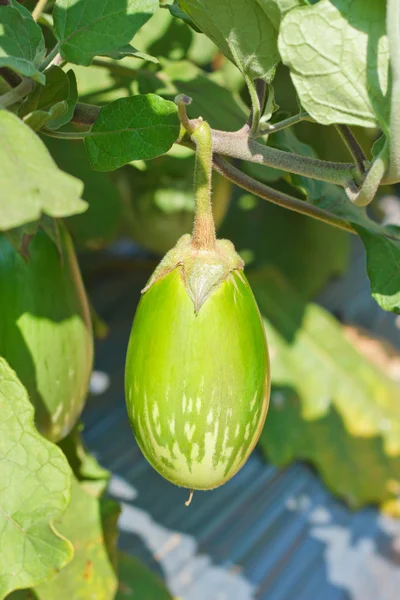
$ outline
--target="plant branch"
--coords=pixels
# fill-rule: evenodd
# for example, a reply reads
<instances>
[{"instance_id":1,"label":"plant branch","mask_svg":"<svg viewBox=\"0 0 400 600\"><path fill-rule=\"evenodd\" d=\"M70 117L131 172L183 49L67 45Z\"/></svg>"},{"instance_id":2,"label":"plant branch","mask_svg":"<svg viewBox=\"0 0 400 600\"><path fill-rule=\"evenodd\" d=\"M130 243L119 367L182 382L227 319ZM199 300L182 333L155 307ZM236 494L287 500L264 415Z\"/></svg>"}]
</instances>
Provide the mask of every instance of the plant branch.
<instances>
[{"instance_id":1,"label":"plant branch","mask_svg":"<svg viewBox=\"0 0 400 600\"><path fill-rule=\"evenodd\" d=\"M250 135L254 137L258 132L261 115L261 106L263 105L265 94L265 82L263 82L256 87L256 83L248 77L244 77L246 82L250 96L251 102L251 112L249 120L250 130Z\"/></svg>"},{"instance_id":2,"label":"plant branch","mask_svg":"<svg viewBox=\"0 0 400 600\"><path fill-rule=\"evenodd\" d=\"M400 0L388 0L387 5L387 21L386 26L389 44L389 49L392 78L391 103L390 130L389 169L384 181L393 182L397 182L400 178Z\"/></svg>"},{"instance_id":3,"label":"plant branch","mask_svg":"<svg viewBox=\"0 0 400 600\"><path fill-rule=\"evenodd\" d=\"M332 183L356 190L356 182L360 177L357 166L352 163L341 163L325 161L280 150L262 144L251 138L244 132L233 133L216 130L212 130L214 152L235 158L261 164L281 170Z\"/></svg>"},{"instance_id":4,"label":"plant branch","mask_svg":"<svg viewBox=\"0 0 400 600\"><path fill-rule=\"evenodd\" d=\"M0 96L0 106L4 108L11 106L17 102L23 99L32 89L34 84L33 79L25 78L15 87L11 89L11 90Z\"/></svg>"},{"instance_id":5,"label":"plant branch","mask_svg":"<svg viewBox=\"0 0 400 600\"><path fill-rule=\"evenodd\" d=\"M330 225L352 233L356 233L351 224L344 220L321 209L310 204L278 191L254 179L233 166L220 156L214 154L213 165L214 169L227 179L249 192L254 194L277 205L298 213L309 216Z\"/></svg>"},{"instance_id":6,"label":"plant branch","mask_svg":"<svg viewBox=\"0 0 400 600\"><path fill-rule=\"evenodd\" d=\"M307 121L314 122L314 120L307 112L303 112L273 124L269 123L265 125L260 127L260 130L258 134L260 136L267 134L272 134L279 131L303 121Z\"/></svg>"},{"instance_id":7,"label":"plant branch","mask_svg":"<svg viewBox=\"0 0 400 600\"><path fill-rule=\"evenodd\" d=\"M38 0L36 5L32 12L32 16L35 21L37 21L41 15L45 8L47 3L47 0Z\"/></svg>"},{"instance_id":8,"label":"plant branch","mask_svg":"<svg viewBox=\"0 0 400 600\"><path fill-rule=\"evenodd\" d=\"M226 132L218 130L212 130L213 152L235 158L268 166L285 171L336 184L351 189L354 194L358 191L356 184L360 178L358 168L354 163L331 162L294 154L266 146L249 137L248 131L245 127L237 132ZM71 121L83 124L93 124L97 117L100 109L92 105L78 103ZM178 142L188 146L188 139L183 139ZM193 126L198 123L198 119L191 120Z\"/></svg>"},{"instance_id":9,"label":"plant branch","mask_svg":"<svg viewBox=\"0 0 400 600\"><path fill-rule=\"evenodd\" d=\"M72 122L76 123L80 125L93 125L100 113L100 107L94 105L83 103L77 103L75 107L72 119Z\"/></svg>"},{"instance_id":10,"label":"plant branch","mask_svg":"<svg viewBox=\"0 0 400 600\"><path fill-rule=\"evenodd\" d=\"M346 125L341 124L337 124L336 128L338 132L345 144L355 161L358 166L360 173L364 174L366 171L367 158L364 152L350 128Z\"/></svg>"},{"instance_id":11,"label":"plant branch","mask_svg":"<svg viewBox=\"0 0 400 600\"><path fill-rule=\"evenodd\" d=\"M64 132L57 130L50 130L46 128L42 128L40 132L49 137L61 139L73 140L80 139L84 139L89 133L89 131L75 132Z\"/></svg>"},{"instance_id":12,"label":"plant branch","mask_svg":"<svg viewBox=\"0 0 400 600\"><path fill-rule=\"evenodd\" d=\"M39 70L43 72L44 70L45 72L46 68L50 66L52 62L56 57L59 51L60 45L59 41L45 58L41 65L40 64Z\"/></svg>"}]
</instances>

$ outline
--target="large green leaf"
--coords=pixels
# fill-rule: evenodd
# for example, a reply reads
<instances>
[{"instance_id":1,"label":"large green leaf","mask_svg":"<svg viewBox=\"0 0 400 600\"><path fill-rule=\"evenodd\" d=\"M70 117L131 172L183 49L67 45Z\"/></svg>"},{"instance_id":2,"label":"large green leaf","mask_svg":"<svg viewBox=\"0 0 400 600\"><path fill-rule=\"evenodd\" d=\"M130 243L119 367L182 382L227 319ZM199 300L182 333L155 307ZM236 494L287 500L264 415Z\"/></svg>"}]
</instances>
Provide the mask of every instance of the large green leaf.
<instances>
[{"instance_id":1,"label":"large green leaf","mask_svg":"<svg viewBox=\"0 0 400 600\"><path fill-rule=\"evenodd\" d=\"M190 16L193 21L222 51L229 58L236 64L243 74L251 79L260 78L268 80L272 79L279 57L277 46L277 30L266 12L262 8L257 0L218 0L179 0L179 6Z\"/></svg>"},{"instance_id":2,"label":"large green leaf","mask_svg":"<svg viewBox=\"0 0 400 600\"><path fill-rule=\"evenodd\" d=\"M172 597L164 585L160 578L153 573L144 565L138 560L126 554L119 553L118 560L119 588L115 600L172 600Z\"/></svg>"},{"instance_id":3,"label":"large green leaf","mask_svg":"<svg viewBox=\"0 0 400 600\"><path fill-rule=\"evenodd\" d=\"M264 319L271 357L272 389L270 410L260 442L270 459L276 464L283 465L294 459L306 459L314 463L331 489L356 507L371 501L388 504L398 497L395 482L400 483L400 418L399 385L389 378L377 367L361 355L345 337L340 326L333 317L317 305L304 303L278 271L266 270L249 277Z\"/></svg>"},{"instance_id":4,"label":"large green leaf","mask_svg":"<svg viewBox=\"0 0 400 600\"><path fill-rule=\"evenodd\" d=\"M117 579L105 540L111 533L104 531L103 516L101 501L95 496L89 495L73 476L71 502L59 525L60 531L72 541L75 551L74 557L67 567L61 570L57 577L34 588L34 593L38 600L93 600L109 600L113 598L117 588ZM108 527L111 519L115 526L119 509L114 502L114 516L107 514Z\"/></svg>"},{"instance_id":5,"label":"large green leaf","mask_svg":"<svg viewBox=\"0 0 400 600\"><path fill-rule=\"evenodd\" d=\"M135 34L151 16L158 6L157 0L77 0L73 2L69 0L56 0L53 14L55 31L57 38L61 45L61 55L70 62L82 65L90 65L94 56L106 54L115 50L131 41Z\"/></svg>"},{"instance_id":6,"label":"large green leaf","mask_svg":"<svg viewBox=\"0 0 400 600\"><path fill-rule=\"evenodd\" d=\"M34 21L31 15L24 7L13 1L12 6L0 6L0 67L8 67L23 76L30 77L43 84L46 76L37 69L44 57L45 51L44 39L40 27Z\"/></svg>"},{"instance_id":7,"label":"large green leaf","mask_svg":"<svg viewBox=\"0 0 400 600\"><path fill-rule=\"evenodd\" d=\"M378 125L387 131L390 111L389 74L389 58L385 24L386 2L373 0L322 0L315 5L296 8L288 12L281 24L279 39L279 49L283 61L290 69L293 81L303 106L315 120L323 124L342 123L374 128Z\"/></svg>"},{"instance_id":8,"label":"large green leaf","mask_svg":"<svg viewBox=\"0 0 400 600\"><path fill-rule=\"evenodd\" d=\"M25 389L4 359L0 358L0 539L0 598L4 599L11 590L27 587L53 577L57 571L71 560L73 552L71 544L64 537L58 522L66 509L70 500L71 472L66 459L58 448L38 434L34 426L34 412Z\"/></svg>"},{"instance_id":9,"label":"large green leaf","mask_svg":"<svg viewBox=\"0 0 400 600\"><path fill-rule=\"evenodd\" d=\"M102 108L100 114L92 128L89 136L85 138L86 148L93 168L102 171L113 170L135 160L144 160L154 158L168 151L179 135L179 123L176 104L153 94L145 94L119 99Z\"/></svg>"},{"instance_id":10,"label":"large green leaf","mask_svg":"<svg viewBox=\"0 0 400 600\"><path fill-rule=\"evenodd\" d=\"M86 209L86 203L80 199L83 186L79 180L59 170L39 137L15 115L5 110L0 110L0 169L1 177L0 200L0 230L7 230L39 219L42 213L55 217L61 217L82 212Z\"/></svg>"}]
</instances>

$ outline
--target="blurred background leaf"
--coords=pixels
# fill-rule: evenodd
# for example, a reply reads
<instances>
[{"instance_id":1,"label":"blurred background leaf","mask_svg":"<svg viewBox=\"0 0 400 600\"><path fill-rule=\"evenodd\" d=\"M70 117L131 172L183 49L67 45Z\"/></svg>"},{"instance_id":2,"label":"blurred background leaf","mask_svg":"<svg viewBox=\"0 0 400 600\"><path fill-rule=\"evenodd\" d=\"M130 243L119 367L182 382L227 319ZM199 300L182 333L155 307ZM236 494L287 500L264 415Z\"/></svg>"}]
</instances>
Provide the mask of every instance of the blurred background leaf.
<instances>
[{"instance_id":1,"label":"blurred background leaf","mask_svg":"<svg viewBox=\"0 0 400 600\"><path fill-rule=\"evenodd\" d=\"M277 269L264 269L249 277L264 320L270 350L272 379L271 407L259 444L274 464L285 465L295 459L304 459L313 463L333 492L346 500L351 506L358 507L369 502L377 502L398 514L400 507L397 502L400 484L400 422L399 387L378 364L374 364L362 355L346 337L340 324L327 312L313 303L305 303Z\"/></svg>"}]
</instances>

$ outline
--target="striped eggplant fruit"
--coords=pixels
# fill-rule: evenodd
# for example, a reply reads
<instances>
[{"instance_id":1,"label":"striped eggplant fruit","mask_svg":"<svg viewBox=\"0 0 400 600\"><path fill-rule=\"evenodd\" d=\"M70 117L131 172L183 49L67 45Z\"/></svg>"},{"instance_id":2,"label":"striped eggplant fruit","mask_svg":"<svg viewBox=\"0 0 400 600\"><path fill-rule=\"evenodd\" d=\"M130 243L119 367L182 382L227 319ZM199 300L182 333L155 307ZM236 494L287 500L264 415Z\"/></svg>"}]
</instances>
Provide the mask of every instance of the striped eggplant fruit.
<instances>
[{"instance_id":1,"label":"striped eggplant fruit","mask_svg":"<svg viewBox=\"0 0 400 600\"><path fill-rule=\"evenodd\" d=\"M59 223L59 250L44 230L40 230L29 243L29 260L25 260L12 246L4 234L0 234L0 353L16 372L27 390L31 401L35 408L35 422L39 431L50 440L57 442L68 434L80 416L86 398L93 361L93 344L91 323L88 305L72 241L64 225Z\"/></svg>"},{"instance_id":2,"label":"striped eggplant fruit","mask_svg":"<svg viewBox=\"0 0 400 600\"><path fill-rule=\"evenodd\" d=\"M190 236L183 236L175 248L165 257L145 288L136 313L130 338L126 366L126 396L128 412L135 437L144 455L152 466L171 483L191 489L210 489L220 486L232 477L246 462L260 436L268 408L270 385L268 350L262 321L251 289L243 273L243 263L228 240L217 240L216 250L199 252L192 247Z\"/></svg>"}]
</instances>

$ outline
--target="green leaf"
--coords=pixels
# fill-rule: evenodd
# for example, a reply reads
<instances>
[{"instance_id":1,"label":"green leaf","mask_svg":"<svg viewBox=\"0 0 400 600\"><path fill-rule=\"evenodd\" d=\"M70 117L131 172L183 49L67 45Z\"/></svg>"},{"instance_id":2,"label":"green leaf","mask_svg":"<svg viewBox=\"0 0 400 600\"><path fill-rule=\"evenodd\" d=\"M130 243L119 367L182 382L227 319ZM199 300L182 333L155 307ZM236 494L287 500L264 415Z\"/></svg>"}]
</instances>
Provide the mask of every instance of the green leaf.
<instances>
[{"instance_id":1,"label":"green leaf","mask_svg":"<svg viewBox=\"0 0 400 600\"><path fill-rule=\"evenodd\" d=\"M122 201L121 196L115 184L108 173L103 173L92 169L83 143L79 140L73 141L67 143L63 140L46 137L45 142L48 149L59 168L82 181L84 185L83 199L88 203L88 209L83 213L69 217L65 222L71 232L78 249L98 250L112 242L116 235L122 214Z\"/></svg>"},{"instance_id":2,"label":"green leaf","mask_svg":"<svg viewBox=\"0 0 400 600\"><path fill-rule=\"evenodd\" d=\"M80 181L64 173L58 169L43 143L32 130L17 117L8 111L0 110L0 137L2 141L0 148L1 189L0 194L0 230L7 230L39 219L42 213L55 217L61 217L82 212L86 209L86 203L80 199L83 185Z\"/></svg>"},{"instance_id":3,"label":"green leaf","mask_svg":"<svg viewBox=\"0 0 400 600\"><path fill-rule=\"evenodd\" d=\"M341 123L369 127L381 126L387 132L390 112L389 73L389 58L385 22L386 3L373 0L334 0L322 0L315 5L296 8L288 13L282 21L279 38L279 49L283 61L290 69L292 78L303 107L314 119L323 124Z\"/></svg>"},{"instance_id":4,"label":"green leaf","mask_svg":"<svg viewBox=\"0 0 400 600\"><path fill-rule=\"evenodd\" d=\"M400 240L399 231L395 229L392 231L386 227L386 235L369 231L361 227L357 227L357 231L362 240L367 252L367 269L369 278L371 282L371 294L381 307L385 310L400 313Z\"/></svg>"},{"instance_id":5,"label":"green leaf","mask_svg":"<svg viewBox=\"0 0 400 600\"><path fill-rule=\"evenodd\" d=\"M267 14L261 7L257 0L218 0L179 0L179 7L190 16L193 21L222 51L228 58L234 62L243 74L251 79L260 78L270 81L273 77L279 58L277 47L277 30Z\"/></svg>"},{"instance_id":6,"label":"green leaf","mask_svg":"<svg viewBox=\"0 0 400 600\"><path fill-rule=\"evenodd\" d=\"M141 59L150 62L157 64L159 63L158 59L144 52L139 51L130 44L125 45L120 47L113 51L104 54L104 56L107 56L115 60L120 60L128 56L129 57Z\"/></svg>"},{"instance_id":7,"label":"green leaf","mask_svg":"<svg viewBox=\"0 0 400 600\"><path fill-rule=\"evenodd\" d=\"M134 160L148 160L167 152L178 138L179 132L179 123L176 104L166 100L154 94L146 94L119 99L102 108L99 116L92 128L89 136L85 138L85 144L93 168L102 171L114 170Z\"/></svg>"},{"instance_id":8,"label":"green leaf","mask_svg":"<svg viewBox=\"0 0 400 600\"><path fill-rule=\"evenodd\" d=\"M189 16L183 11L179 8L178 0L174 0L173 4L161 5L161 8L165 8L165 9L169 10L170 14L174 17L181 20L191 27L195 31L198 33L201 33L201 30L197 27Z\"/></svg>"},{"instance_id":9,"label":"green leaf","mask_svg":"<svg viewBox=\"0 0 400 600\"><path fill-rule=\"evenodd\" d=\"M123 553L119 553L118 560L119 588L115 600L172 600L172 597L166 588L161 579L135 558Z\"/></svg>"},{"instance_id":10,"label":"green leaf","mask_svg":"<svg viewBox=\"0 0 400 600\"><path fill-rule=\"evenodd\" d=\"M30 14L26 9L14 1L12 6L4 6L0 7L0 67L8 67L22 76L30 77L43 84L45 80L44 74L39 71L38 68L44 57L45 53L44 39L40 27L35 23Z\"/></svg>"},{"instance_id":11,"label":"green leaf","mask_svg":"<svg viewBox=\"0 0 400 600\"><path fill-rule=\"evenodd\" d=\"M371 284L372 295L383 309L395 312L400 312L400 279L398 275L400 262L400 230L394 227L380 225L370 219L364 209L357 207L349 201L342 189L330 184L324 184L325 191L319 198L312 202L315 205L343 218L352 224L363 242L367 253L367 269Z\"/></svg>"},{"instance_id":12,"label":"green leaf","mask_svg":"<svg viewBox=\"0 0 400 600\"><path fill-rule=\"evenodd\" d=\"M308 4L307 0L257 0L257 1L264 11L266 13L276 29L278 30L282 19L285 14L290 10L294 8Z\"/></svg>"},{"instance_id":13,"label":"green leaf","mask_svg":"<svg viewBox=\"0 0 400 600\"><path fill-rule=\"evenodd\" d=\"M98 600L109 600L114 597L117 587L117 580L105 541L110 539L110 530L104 531L103 514L101 502L98 498L87 493L73 476L71 502L59 525L60 531L72 541L75 551L73 560L53 580L34 587L34 592L38 600ZM114 517L106 513L107 519L106 523L108 529L112 523L116 524L119 509L114 502Z\"/></svg>"},{"instance_id":14,"label":"green leaf","mask_svg":"<svg viewBox=\"0 0 400 600\"><path fill-rule=\"evenodd\" d=\"M0 231L13 228L39 219L42 213L55 217L63 217L85 211L87 206L80 198L82 191L82 182L59 170L42 142L29 127L14 115L2 109L0 115L0 137L2 141L0 148L0 159L2 183L0 194Z\"/></svg>"},{"instance_id":15,"label":"green leaf","mask_svg":"<svg viewBox=\"0 0 400 600\"><path fill-rule=\"evenodd\" d=\"M61 117L66 113L68 107L67 102L63 101L58 103L51 107L48 111L42 110L37 110L29 114L23 119L24 123L28 125L33 131L38 131L54 119Z\"/></svg>"},{"instance_id":16,"label":"green leaf","mask_svg":"<svg viewBox=\"0 0 400 600\"><path fill-rule=\"evenodd\" d=\"M157 0L78 0L74 2L67 0L56 0L53 14L54 20L55 33L60 43L60 50L62 57L73 63L89 66L96 55L102 55L115 50L131 41L137 31L147 22L158 6Z\"/></svg>"},{"instance_id":17,"label":"green leaf","mask_svg":"<svg viewBox=\"0 0 400 600\"><path fill-rule=\"evenodd\" d=\"M400 410L398 384L391 380L376 366L363 357L346 338L341 327L331 315L315 304L305 304L288 284L280 273L271 269L262 271L249 278L264 319L271 357L272 389L271 404L260 443L270 460L279 465L284 465L295 459L306 459L313 463L334 493L342 497L355 508L369 502L389 503L398 498L394 483L400 479Z\"/></svg>"},{"instance_id":18,"label":"green leaf","mask_svg":"<svg viewBox=\"0 0 400 600\"><path fill-rule=\"evenodd\" d=\"M62 101L65 101L69 93L69 80L65 72L59 66L53 66L46 71L46 81L44 86L37 86L32 90L23 103L18 113L22 117L37 110L48 111L54 105Z\"/></svg>"},{"instance_id":19,"label":"green leaf","mask_svg":"<svg viewBox=\"0 0 400 600\"><path fill-rule=\"evenodd\" d=\"M25 389L4 359L0 358L0 413L1 417L0 458L0 599L5 598L7 594L13 590L34 585L41 581L52 578L56 572L72 559L72 546L62 534L58 521L66 509L70 499L71 473L66 459L58 448L38 434L34 426L34 412ZM53 523L57 521L57 529Z\"/></svg>"},{"instance_id":20,"label":"green leaf","mask_svg":"<svg viewBox=\"0 0 400 600\"><path fill-rule=\"evenodd\" d=\"M50 120L47 124L47 128L54 130L59 128L69 122L72 118L78 99L78 95L77 84L75 75L74 71L71 69L65 73L68 80L68 92L64 100L67 104L67 110L60 116L56 116Z\"/></svg>"}]
</instances>

